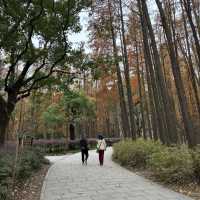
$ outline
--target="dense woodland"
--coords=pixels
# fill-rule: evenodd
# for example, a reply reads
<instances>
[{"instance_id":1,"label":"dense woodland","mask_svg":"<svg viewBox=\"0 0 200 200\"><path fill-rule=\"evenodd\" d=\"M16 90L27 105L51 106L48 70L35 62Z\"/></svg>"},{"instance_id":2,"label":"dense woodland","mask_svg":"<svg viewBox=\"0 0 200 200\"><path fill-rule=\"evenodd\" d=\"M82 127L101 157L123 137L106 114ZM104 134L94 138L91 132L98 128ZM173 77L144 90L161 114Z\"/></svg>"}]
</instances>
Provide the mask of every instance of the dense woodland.
<instances>
[{"instance_id":1,"label":"dense woodland","mask_svg":"<svg viewBox=\"0 0 200 200\"><path fill-rule=\"evenodd\" d=\"M70 122L74 124L79 135L84 133L90 138L96 137L97 132L103 133L106 137L139 138L158 140L167 145L185 143L192 147L200 143L200 2L196 0L119 0L76 1L32 0L26 1L0 0L0 120L0 140L2 145L6 140L15 140L19 134L30 134L37 138L64 138L68 136ZM89 15L88 27L90 52L84 51L84 42L75 50L68 39L68 35L80 31L79 14L83 8Z\"/></svg>"}]
</instances>

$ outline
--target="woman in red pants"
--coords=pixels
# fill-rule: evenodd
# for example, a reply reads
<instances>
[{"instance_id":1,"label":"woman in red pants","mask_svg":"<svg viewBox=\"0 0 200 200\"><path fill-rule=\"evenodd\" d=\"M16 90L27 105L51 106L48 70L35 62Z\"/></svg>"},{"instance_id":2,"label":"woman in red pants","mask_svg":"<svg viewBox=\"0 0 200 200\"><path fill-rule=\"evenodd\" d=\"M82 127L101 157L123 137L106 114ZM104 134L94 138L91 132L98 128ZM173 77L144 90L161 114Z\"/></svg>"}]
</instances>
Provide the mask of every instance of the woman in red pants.
<instances>
[{"instance_id":1,"label":"woman in red pants","mask_svg":"<svg viewBox=\"0 0 200 200\"><path fill-rule=\"evenodd\" d=\"M99 160L100 166L103 166L104 158L104 152L106 149L106 144L105 140L102 135L99 135L98 137L97 146L97 150L99 154Z\"/></svg>"}]
</instances>

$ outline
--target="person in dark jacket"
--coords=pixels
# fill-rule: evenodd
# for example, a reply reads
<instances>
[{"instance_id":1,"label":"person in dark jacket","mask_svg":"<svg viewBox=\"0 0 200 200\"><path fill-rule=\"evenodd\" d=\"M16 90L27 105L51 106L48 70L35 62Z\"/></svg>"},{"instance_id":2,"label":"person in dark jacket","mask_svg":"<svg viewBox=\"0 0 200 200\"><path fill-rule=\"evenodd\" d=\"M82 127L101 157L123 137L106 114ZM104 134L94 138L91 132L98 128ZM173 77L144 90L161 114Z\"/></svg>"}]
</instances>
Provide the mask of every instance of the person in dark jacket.
<instances>
[{"instance_id":1,"label":"person in dark jacket","mask_svg":"<svg viewBox=\"0 0 200 200\"><path fill-rule=\"evenodd\" d=\"M82 137L80 141L80 146L81 152L82 162L83 166L84 164L87 165L87 160L89 156L88 151L89 150L88 145L87 139L83 136Z\"/></svg>"}]
</instances>

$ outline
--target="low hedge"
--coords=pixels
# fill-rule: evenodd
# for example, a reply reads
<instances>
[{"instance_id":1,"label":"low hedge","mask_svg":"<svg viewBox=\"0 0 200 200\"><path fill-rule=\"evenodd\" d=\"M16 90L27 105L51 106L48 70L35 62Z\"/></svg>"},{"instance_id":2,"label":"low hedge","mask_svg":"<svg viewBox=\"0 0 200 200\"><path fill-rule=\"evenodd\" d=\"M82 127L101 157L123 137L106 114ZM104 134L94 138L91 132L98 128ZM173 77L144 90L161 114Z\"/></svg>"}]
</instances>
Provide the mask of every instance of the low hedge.
<instances>
[{"instance_id":1,"label":"low hedge","mask_svg":"<svg viewBox=\"0 0 200 200\"><path fill-rule=\"evenodd\" d=\"M142 139L139 139L135 141L129 140L125 140L118 143L114 145L114 149L113 158L118 161L121 165L129 166L130 167L145 168L147 164L147 160L148 160L152 153L160 151L160 150L162 147L162 145L158 142L154 142L150 140L146 141Z\"/></svg>"},{"instance_id":2,"label":"low hedge","mask_svg":"<svg viewBox=\"0 0 200 200\"><path fill-rule=\"evenodd\" d=\"M193 161L191 152L187 147L183 145L184 146L175 147L163 148L162 151L153 153L148 161L150 169L153 171L156 178L161 181L169 183L177 183L181 184L189 182L194 179L194 166L193 168L194 161Z\"/></svg>"},{"instance_id":3,"label":"low hedge","mask_svg":"<svg viewBox=\"0 0 200 200\"><path fill-rule=\"evenodd\" d=\"M149 140L139 139L135 141L129 140L122 141L114 145L113 159L120 163L121 165L129 167L138 169L143 168L151 171L157 180L162 181L168 183L177 183L181 184L191 182L195 180L193 179L200 181L200 149L199 147L195 149L191 150L185 145L176 146L170 147L165 146L160 143Z\"/></svg>"},{"instance_id":4,"label":"low hedge","mask_svg":"<svg viewBox=\"0 0 200 200\"><path fill-rule=\"evenodd\" d=\"M39 170L42 166L43 164L47 164L48 162L44 157L42 152L36 148L28 148L26 149L25 149L20 153L18 161L16 167L16 180L18 181L22 181L27 178L30 177L33 172ZM5 200L11 199L10 198L12 187L12 181L14 165L15 155L14 153L7 153L3 152L5 153L0 153L0 199Z\"/></svg>"},{"instance_id":5,"label":"low hedge","mask_svg":"<svg viewBox=\"0 0 200 200\"><path fill-rule=\"evenodd\" d=\"M194 174L199 184L200 184L200 146L197 146L192 152L193 165L194 169Z\"/></svg>"}]
</instances>

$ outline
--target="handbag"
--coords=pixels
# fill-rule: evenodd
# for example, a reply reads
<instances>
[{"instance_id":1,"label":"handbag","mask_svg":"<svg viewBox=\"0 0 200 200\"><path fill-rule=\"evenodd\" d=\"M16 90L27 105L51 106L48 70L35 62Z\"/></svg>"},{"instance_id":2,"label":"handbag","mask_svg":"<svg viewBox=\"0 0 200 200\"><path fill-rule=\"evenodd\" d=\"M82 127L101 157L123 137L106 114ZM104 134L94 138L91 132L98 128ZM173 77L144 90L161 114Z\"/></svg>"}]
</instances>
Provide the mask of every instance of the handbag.
<instances>
[{"instance_id":1,"label":"handbag","mask_svg":"<svg viewBox=\"0 0 200 200\"><path fill-rule=\"evenodd\" d=\"M102 141L99 146L96 150L96 153L99 153L100 147L102 143Z\"/></svg>"}]
</instances>

